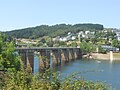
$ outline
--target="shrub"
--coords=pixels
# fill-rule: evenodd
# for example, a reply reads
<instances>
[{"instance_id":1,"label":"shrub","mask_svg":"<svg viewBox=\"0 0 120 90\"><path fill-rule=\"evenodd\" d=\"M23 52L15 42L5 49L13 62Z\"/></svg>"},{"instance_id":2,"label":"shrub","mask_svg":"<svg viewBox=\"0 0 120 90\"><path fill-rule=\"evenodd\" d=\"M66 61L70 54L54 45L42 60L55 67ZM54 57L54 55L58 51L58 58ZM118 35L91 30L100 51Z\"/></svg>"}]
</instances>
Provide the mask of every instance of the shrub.
<instances>
[{"instance_id":1,"label":"shrub","mask_svg":"<svg viewBox=\"0 0 120 90\"><path fill-rule=\"evenodd\" d=\"M48 70L42 73L37 75L33 75L32 73L28 73L26 72L20 71L13 73L10 72L9 74L8 71L5 75L4 81L5 81L3 86L1 88L5 90L111 90L111 88L105 83L89 81L85 80L81 78L75 77L74 75L71 77L67 77L66 79L62 80L60 78L60 73L56 72L58 73L52 73Z\"/></svg>"}]
</instances>

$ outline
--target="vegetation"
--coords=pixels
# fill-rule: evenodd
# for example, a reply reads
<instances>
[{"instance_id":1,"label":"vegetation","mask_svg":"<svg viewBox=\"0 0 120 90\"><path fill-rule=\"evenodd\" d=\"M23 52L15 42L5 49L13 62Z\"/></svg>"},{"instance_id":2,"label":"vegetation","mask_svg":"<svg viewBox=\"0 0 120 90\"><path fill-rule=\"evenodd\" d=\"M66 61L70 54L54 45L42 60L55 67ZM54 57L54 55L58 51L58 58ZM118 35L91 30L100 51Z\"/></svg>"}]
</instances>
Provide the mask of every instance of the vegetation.
<instances>
[{"instance_id":1,"label":"vegetation","mask_svg":"<svg viewBox=\"0 0 120 90\"><path fill-rule=\"evenodd\" d=\"M91 30L103 30L103 25L97 24L77 24L73 25L67 24L69 25L63 24L59 24L51 26L46 25L36 26L36 27L21 29L12 31L4 32L8 35L13 36L16 38L27 38L34 39L45 36L53 37L66 35L68 32L76 33L80 31Z\"/></svg>"},{"instance_id":2,"label":"vegetation","mask_svg":"<svg viewBox=\"0 0 120 90\"><path fill-rule=\"evenodd\" d=\"M105 83L97 82L88 81L83 79L79 77L79 78L74 76L73 74L72 76L65 78L67 79L61 80L60 77L60 73L56 72L58 73L51 73L49 72L51 71L47 70L41 74L35 75L34 75L31 73L28 74L27 72L20 72L20 71L16 73L7 73L5 74L6 78L4 78L4 87L3 85L2 89L7 90L112 90L112 88Z\"/></svg>"},{"instance_id":3,"label":"vegetation","mask_svg":"<svg viewBox=\"0 0 120 90\"><path fill-rule=\"evenodd\" d=\"M9 40L5 35L0 34L0 70L6 71L11 70L16 71L20 71L20 70L22 66L21 65L21 61L17 54L16 52L15 54L14 42Z\"/></svg>"},{"instance_id":4,"label":"vegetation","mask_svg":"<svg viewBox=\"0 0 120 90\"><path fill-rule=\"evenodd\" d=\"M104 54L108 53L106 52L108 51L104 50L101 46L98 46L98 52Z\"/></svg>"},{"instance_id":5,"label":"vegetation","mask_svg":"<svg viewBox=\"0 0 120 90\"><path fill-rule=\"evenodd\" d=\"M80 44L80 47L83 53L84 54L88 54L86 53L91 54L89 53L95 51L95 47L92 43L84 41L83 40Z\"/></svg>"},{"instance_id":6,"label":"vegetation","mask_svg":"<svg viewBox=\"0 0 120 90\"><path fill-rule=\"evenodd\" d=\"M117 47L119 48L120 51L120 45L120 41L119 41L115 39L112 41L112 46Z\"/></svg>"}]
</instances>

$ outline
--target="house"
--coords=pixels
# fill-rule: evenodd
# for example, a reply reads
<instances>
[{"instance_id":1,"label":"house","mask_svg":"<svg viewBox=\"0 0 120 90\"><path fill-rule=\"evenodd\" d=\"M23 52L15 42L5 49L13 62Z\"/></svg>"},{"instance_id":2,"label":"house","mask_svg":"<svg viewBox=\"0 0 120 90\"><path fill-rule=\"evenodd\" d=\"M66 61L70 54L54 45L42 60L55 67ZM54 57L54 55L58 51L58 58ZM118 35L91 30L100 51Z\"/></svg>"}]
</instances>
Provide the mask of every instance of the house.
<instances>
[{"instance_id":1,"label":"house","mask_svg":"<svg viewBox=\"0 0 120 90\"><path fill-rule=\"evenodd\" d=\"M112 32L114 32L116 35L117 40L119 40L120 42L120 29L113 29Z\"/></svg>"},{"instance_id":2,"label":"house","mask_svg":"<svg viewBox=\"0 0 120 90\"><path fill-rule=\"evenodd\" d=\"M85 31L86 36L88 34L90 34L90 31Z\"/></svg>"},{"instance_id":3,"label":"house","mask_svg":"<svg viewBox=\"0 0 120 90\"><path fill-rule=\"evenodd\" d=\"M67 38L65 37L63 37L58 40L62 41L67 41Z\"/></svg>"},{"instance_id":4,"label":"house","mask_svg":"<svg viewBox=\"0 0 120 90\"><path fill-rule=\"evenodd\" d=\"M94 35L96 33L94 32L90 32L90 34Z\"/></svg>"},{"instance_id":5,"label":"house","mask_svg":"<svg viewBox=\"0 0 120 90\"><path fill-rule=\"evenodd\" d=\"M117 40L119 40L120 42L120 32L117 32L116 35Z\"/></svg>"},{"instance_id":6,"label":"house","mask_svg":"<svg viewBox=\"0 0 120 90\"><path fill-rule=\"evenodd\" d=\"M82 31L81 30L78 34L78 37L83 37L84 38L85 37L85 33Z\"/></svg>"},{"instance_id":7,"label":"house","mask_svg":"<svg viewBox=\"0 0 120 90\"><path fill-rule=\"evenodd\" d=\"M72 35L71 40L75 40L76 38L77 37L73 36Z\"/></svg>"}]
</instances>

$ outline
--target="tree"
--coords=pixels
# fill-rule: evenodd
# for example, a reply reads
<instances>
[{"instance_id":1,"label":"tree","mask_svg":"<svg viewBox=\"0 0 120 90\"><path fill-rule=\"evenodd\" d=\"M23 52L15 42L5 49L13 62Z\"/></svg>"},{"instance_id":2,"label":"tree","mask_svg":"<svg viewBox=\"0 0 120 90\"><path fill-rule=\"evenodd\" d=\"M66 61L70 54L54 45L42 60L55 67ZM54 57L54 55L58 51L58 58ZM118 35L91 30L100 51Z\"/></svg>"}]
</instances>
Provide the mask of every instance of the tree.
<instances>
[{"instance_id":1,"label":"tree","mask_svg":"<svg viewBox=\"0 0 120 90\"><path fill-rule=\"evenodd\" d=\"M18 55L15 51L14 45L13 41L8 41L10 42L4 40L7 40L5 36L4 38L4 36L0 34L0 69L3 70L17 70L17 71L21 70L22 66L21 61Z\"/></svg>"},{"instance_id":2,"label":"tree","mask_svg":"<svg viewBox=\"0 0 120 90\"><path fill-rule=\"evenodd\" d=\"M116 39L115 38L112 42L112 46L117 47L119 48L119 52L120 50L120 41L119 41Z\"/></svg>"},{"instance_id":3,"label":"tree","mask_svg":"<svg viewBox=\"0 0 120 90\"><path fill-rule=\"evenodd\" d=\"M108 52L99 45L98 47L99 51L99 53L106 54Z\"/></svg>"},{"instance_id":4,"label":"tree","mask_svg":"<svg viewBox=\"0 0 120 90\"><path fill-rule=\"evenodd\" d=\"M77 43L74 41L75 42L71 42L68 46L73 47L77 47Z\"/></svg>"},{"instance_id":5,"label":"tree","mask_svg":"<svg viewBox=\"0 0 120 90\"><path fill-rule=\"evenodd\" d=\"M86 54L87 53L89 53L93 51L93 44L88 42L83 41L83 42L80 43L80 47L82 51L82 52Z\"/></svg>"}]
</instances>

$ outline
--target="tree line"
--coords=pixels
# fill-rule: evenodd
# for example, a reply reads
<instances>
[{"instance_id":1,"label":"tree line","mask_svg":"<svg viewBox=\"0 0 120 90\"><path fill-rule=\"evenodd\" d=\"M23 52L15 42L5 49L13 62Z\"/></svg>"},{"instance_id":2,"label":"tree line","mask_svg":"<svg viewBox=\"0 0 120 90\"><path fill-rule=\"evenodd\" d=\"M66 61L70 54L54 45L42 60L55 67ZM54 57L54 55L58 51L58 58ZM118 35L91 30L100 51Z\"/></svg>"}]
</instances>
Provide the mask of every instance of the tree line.
<instances>
[{"instance_id":1,"label":"tree line","mask_svg":"<svg viewBox=\"0 0 120 90\"><path fill-rule=\"evenodd\" d=\"M48 25L42 25L34 27L21 29L17 30L9 31L3 33L5 33L10 36L12 36L16 38L25 38L34 39L45 36L54 37L59 36L63 36L67 34L69 32L76 33L80 31L91 30L103 30L103 25L97 24L77 24L73 25L69 24L58 24L50 26Z\"/></svg>"}]
</instances>

